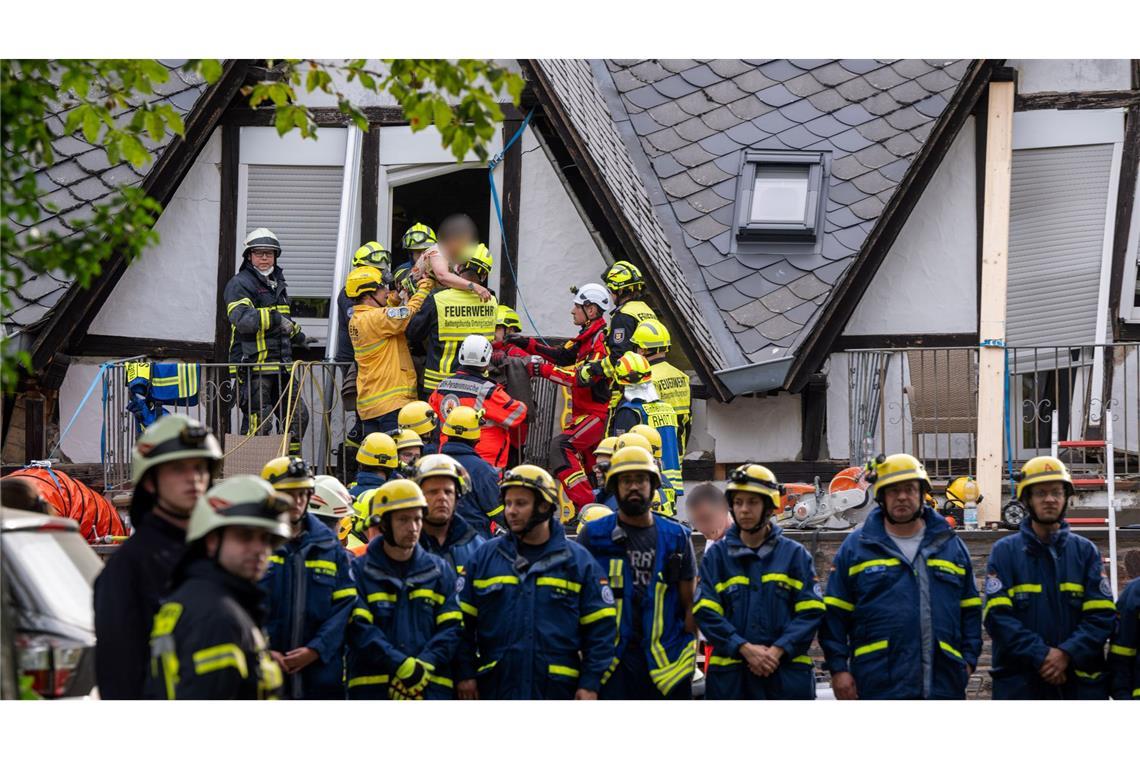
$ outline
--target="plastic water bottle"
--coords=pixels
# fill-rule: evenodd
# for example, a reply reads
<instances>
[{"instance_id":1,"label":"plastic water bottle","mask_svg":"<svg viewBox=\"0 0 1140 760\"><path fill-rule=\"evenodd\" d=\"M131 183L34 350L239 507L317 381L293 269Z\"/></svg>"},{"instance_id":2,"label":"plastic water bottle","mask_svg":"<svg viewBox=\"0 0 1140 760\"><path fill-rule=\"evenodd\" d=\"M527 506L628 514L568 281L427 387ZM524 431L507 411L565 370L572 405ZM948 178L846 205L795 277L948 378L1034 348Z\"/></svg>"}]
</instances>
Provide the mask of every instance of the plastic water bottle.
<instances>
[{"instance_id":1,"label":"plastic water bottle","mask_svg":"<svg viewBox=\"0 0 1140 760\"><path fill-rule=\"evenodd\" d=\"M978 526L977 521L977 503L972 500L968 500L964 507L964 524L966 530L977 530Z\"/></svg>"}]
</instances>

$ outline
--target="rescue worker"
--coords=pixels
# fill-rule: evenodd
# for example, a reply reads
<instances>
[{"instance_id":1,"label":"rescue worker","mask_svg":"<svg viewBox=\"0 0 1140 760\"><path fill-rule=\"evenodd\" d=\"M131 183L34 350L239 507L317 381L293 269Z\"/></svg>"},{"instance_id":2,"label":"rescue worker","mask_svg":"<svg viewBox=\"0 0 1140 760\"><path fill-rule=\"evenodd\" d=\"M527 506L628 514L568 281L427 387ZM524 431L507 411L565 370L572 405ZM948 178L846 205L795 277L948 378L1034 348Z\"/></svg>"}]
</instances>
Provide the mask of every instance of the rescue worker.
<instances>
[{"instance_id":1,"label":"rescue worker","mask_svg":"<svg viewBox=\"0 0 1140 760\"><path fill-rule=\"evenodd\" d=\"M422 307L433 282L428 278L422 280L417 291L405 305L398 305L392 299L390 274L374 267L364 266L351 270L344 290L354 303L349 330L358 369L356 407L364 435L396 428L399 409L416 398L416 380L405 334L412 318Z\"/></svg>"},{"instance_id":2,"label":"rescue worker","mask_svg":"<svg viewBox=\"0 0 1140 760\"><path fill-rule=\"evenodd\" d=\"M427 401L439 417L444 419L455 407L464 406L482 413L482 429L475 450L489 464L500 471L506 467L509 451L514 440L517 445L517 434L526 423L527 408L525 403L512 398L501 384L489 379L486 374L491 359L492 347L487 339L478 335L470 335L463 340L458 351L458 366L454 375L442 379ZM446 437L441 435L441 443L446 443Z\"/></svg>"},{"instance_id":3,"label":"rescue worker","mask_svg":"<svg viewBox=\"0 0 1140 760\"><path fill-rule=\"evenodd\" d=\"M216 438L198 422L182 414L170 414L157 420L138 438L132 453L132 480L135 486L129 513L135 532L111 555L94 582L95 678L102 699L141 699L149 661L147 643L154 616L176 563L185 551L186 527L198 499L202 497L220 472L222 453Z\"/></svg>"},{"instance_id":4,"label":"rescue worker","mask_svg":"<svg viewBox=\"0 0 1140 760\"><path fill-rule=\"evenodd\" d=\"M1117 700L1140 700L1140 578L1135 578L1125 588L1118 600L1116 626L1110 644L1108 659L1111 679L1111 696Z\"/></svg>"},{"instance_id":5,"label":"rescue worker","mask_svg":"<svg viewBox=\"0 0 1140 760\"><path fill-rule=\"evenodd\" d=\"M465 482L466 476L458 462L450 456L443 454L434 454L423 458L418 462L414 478L420 486L428 505L424 519L424 527L420 540L421 546L429 552L445 559L456 572L457 576L463 576L476 550L487 541L465 520L456 512L457 502L466 490Z\"/></svg>"},{"instance_id":6,"label":"rescue worker","mask_svg":"<svg viewBox=\"0 0 1140 760\"><path fill-rule=\"evenodd\" d=\"M349 323L352 311L352 300L343 288L338 291L336 305L338 318L337 327L337 338L334 362L350 365L343 371L342 394L346 412L353 412L353 421L351 425L347 425L348 431L345 438L346 449L351 451L357 448L363 436L359 418L355 414L357 394L356 382L357 370L349 329ZM363 245L354 252L351 262L352 269L363 266L371 266L383 270L391 270L391 255L379 242L372 241Z\"/></svg>"},{"instance_id":7,"label":"rescue worker","mask_svg":"<svg viewBox=\"0 0 1140 760\"><path fill-rule=\"evenodd\" d=\"M592 521L613 514L613 510L605 505L596 503L593 503L582 509L578 516L578 523L576 527L576 534L579 535L584 531L587 524Z\"/></svg>"},{"instance_id":8,"label":"rescue worker","mask_svg":"<svg viewBox=\"0 0 1140 760\"><path fill-rule=\"evenodd\" d=\"M615 366L619 360L626 352L635 350L636 346L633 341L633 334L640 323L649 319L656 319L656 315L652 308L642 300L645 286L644 278L639 268L627 261L618 260L607 269L602 276L604 285L611 293L616 309L611 316L607 339L608 356L611 366Z\"/></svg>"},{"instance_id":9,"label":"rescue worker","mask_svg":"<svg viewBox=\"0 0 1140 760\"><path fill-rule=\"evenodd\" d=\"M617 496L618 513L589 522L577 542L591 553L609 577L609 585L617 599L618 629L615 658L602 681L602 699L689 699L696 666L695 636L696 628L692 614L695 586L696 564L688 528L675 521L655 516L650 510L653 494L660 486L660 475L649 451L631 445L614 453L607 476L607 488Z\"/></svg>"},{"instance_id":10,"label":"rescue worker","mask_svg":"<svg viewBox=\"0 0 1140 760\"><path fill-rule=\"evenodd\" d=\"M398 425L400 429L407 429L416 433L423 441L422 455L438 452L439 431L438 426L440 419L435 410L425 401L415 400L402 407L398 415Z\"/></svg>"},{"instance_id":11,"label":"rescue worker","mask_svg":"<svg viewBox=\"0 0 1140 760\"><path fill-rule=\"evenodd\" d=\"M400 463L399 473L409 478L414 470L414 464L423 454L424 443L418 434L410 429L399 429L394 438Z\"/></svg>"},{"instance_id":12,"label":"rescue worker","mask_svg":"<svg viewBox=\"0 0 1140 760\"><path fill-rule=\"evenodd\" d=\"M1016 534L1004 537L993 545L986 570L984 621L993 643L993 699L1107 699L1109 686L1103 647L1114 626L1116 612L1110 582L1105 576L1100 552L1091 541L1071 531L1064 517L1074 490L1068 468L1056 457L1038 456L1026 461L1016 478L1015 496L1025 507L1027 515Z\"/></svg>"},{"instance_id":13,"label":"rescue worker","mask_svg":"<svg viewBox=\"0 0 1140 760\"><path fill-rule=\"evenodd\" d=\"M450 699L455 691L450 667L460 641L462 618L457 599L457 577L446 561L425 551L418 543L427 504L418 485L410 479L393 480L377 489L372 498L370 524L379 528L382 538L371 543L358 565L356 578L358 594L348 630L349 650L347 676L348 695L352 699Z\"/></svg>"},{"instance_id":14,"label":"rescue worker","mask_svg":"<svg viewBox=\"0 0 1140 760\"><path fill-rule=\"evenodd\" d=\"M981 652L980 603L969 552L944 519L923 501L931 486L924 464L909 454L896 454L870 462L866 477L873 485L874 506L864 521L844 541L834 559L824 599L827 609L819 636L837 699L964 699L967 682Z\"/></svg>"},{"instance_id":15,"label":"rescue worker","mask_svg":"<svg viewBox=\"0 0 1140 760\"><path fill-rule=\"evenodd\" d=\"M284 696L291 699L344 699L344 633L348 618L355 604L356 589L350 570L350 558L340 544L337 535L309 510L310 498L316 494L316 483L300 459L280 457L267 464L261 476L279 492L288 496L309 493L301 499L293 498L289 514L292 536L269 557L269 568L258 584L267 596L267 617L264 625L271 654L285 675Z\"/></svg>"},{"instance_id":16,"label":"rescue worker","mask_svg":"<svg viewBox=\"0 0 1140 760\"><path fill-rule=\"evenodd\" d=\"M462 699L596 699L605 673L614 658L614 599L604 574L585 549L568 540L557 519L556 483L548 473L535 465L521 465L506 472L500 488L509 532L479 547L461 585L460 602L464 615L464 645L457 670L458 696Z\"/></svg>"},{"instance_id":17,"label":"rescue worker","mask_svg":"<svg viewBox=\"0 0 1140 760\"><path fill-rule=\"evenodd\" d=\"M375 432L366 436L356 455L356 461L359 466L356 480L348 488L353 499L365 491L378 487L393 478L400 464L397 445L387 433Z\"/></svg>"},{"instance_id":18,"label":"rescue worker","mask_svg":"<svg viewBox=\"0 0 1140 760\"><path fill-rule=\"evenodd\" d=\"M656 319L646 319L637 326L631 339L637 351L647 358L652 370L652 381L659 397L673 408L678 421L678 440L679 458L683 460L686 442L691 426L691 392L689 376L669 362L666 358L671 345L671 336L665 325Z\"/></svg>"},{"instance_id":19,"label":"rescue worker","mask_svg":"<svg viewBox=\"0 0 1140 760\"><path fill-rule=\"evenodd\" d=\"M531 355L524 350L508 342L508 336L521 334L521 319L515 310L504 304L499 304L496 313L496 323L494 340L492 344L493 349L492 362L497 365L502 363L506 358L510 357L529 360Z\"/></svg>"},{"instance_id":20,"label":"rescue worker","mask_svg":"<svg viewBox=\"0 0 1140 760\"><path fill-rule=\"evenodd\" d=\"M401 240L401 247L409 253L409 261L398 266L394 274L397 283L406 276L412 278L412 271L423 252L432 248L438 243L435 232L432 228L424 224L417 222L407 229ZM411 287L408 292L414 292L415 288ZM415 282L413 277L411 283Z\"/></svg>"},{"instance_id":21,"label":"rescue worker","mask_svg":"<svg viewBox=\"0 0 1140 760\"><path fill-rule=\"evenodd\" d=\"M677 418L672 406L660 400L652 381L652 370L646 358L634 352L626 352L614 367L614 378L618 387L622 389L622 398L610 417L610 435L618 436L630 431L638 424L645 424L656 429L661 440L662 479L672 488L666 491L664 504L665 514L672 517L676 512L676 497L683 495L679 450Z\"/></svg>"},{"instance_id":22,"label":"rescue worker","mask_svg":"<svg viewBox=\"0 0 1140 760\"><path fill-rule=\"evenodd\" d=\"M244 243L242 265L224 288L223 297L231 330L229 357L231 373L237 376L243 415L240 433L270 433L264 426L275 410L283 428L286 415L282 395L288 393L293 347L304 347L307 342L299 324L292 320L284 273L278 264L282 249L277 237L267 228L257 228L248 234ZM291 403L296 407L290 431L290 452L297 453L308 422L308 409L298 394L300 385L295 383ZM252 366L237 368L238 363Z\"/></svg>"},{"instance_id":23,"label":"rescue worker","mask_svg":"<svg viewBox=\"0 0 1140 760\"><path fill-rule=\"evenodd\" d=\"M344 545L351 555L358 558L363 555L372 539L379 535L369 525L369 520L371 508L371 498L377 489L370 489L363 492L354 499L352 506L352 513L348 519L347 534Z\"/></svg>"},{"instance_id":24,"label":"rescue worker","mask_svg":"<svg viewBox=\"0 0 1140 760\"><path fill-rule=\"evenodd\" d=\"M272 551L293 534L289 521L290 500L260 478L244 474L221 481L198 500L186 531L187 551L173 573L172 592L155 615L150 638L150 662L144 694L149 699L186 700L276 699L280 696L283 678L279 665L270 654L262 629L264 592L256 585L267 569Z\"/></svg>"},{"instance_id":25,"label":"rescue worker","mask_svg":"<svg viewBox=\"0 0 1140 760\"><path fill-rule=\"evenodd\" d=\"M479 335L490 341L494 336L498 302L492 295L484 302L475 290L476 285L483 289L492 268L492 257L485 245L480 244L467 251L463 262L457 272L467 283L470 289L442 288L430 294L421 310L411 319L407 334L408 340L424 345L427 355L424 377L425 392L435 391L441 381L454 373L460 344L469 335Z\"/></svg>"},{"instance_id":26,"label":"rescue worker","mask_svg":"<svg viewBox=\"0 0 1140 760\"><path fill-rule=\"evenodd\" d=\"M643 435L631 431L623 434L615 439L614 451L616 452L630 446L638 447L649 453L654 454L654 448L651 442ZM654 492L650 510L658 514L667 514L663 504L665 503L668 483L662 477L660 487ZM602 504L612 509L617 509L617 494L604 489L599 499ZM660 474L660 458L654 455L654 461Z\"/></svg>"},{"instance_id":27,"label":"rescue worker","mask_svg":"<svg viewBox=\"0 0 1140 760\"><path fill-rule=\"evenodd\" d=\"M676 515L676 499L677 489L673 482L681 482L681 476L679 471L665 472L663 460L663 440L659 431L655 428L643 423L639 423L631 428L629 432L618 437L618 449L622 447L622 438L631 434L639 435L650 443L650 450L662 475L661 498L661 503L667 506L666 515Z\"/></svg>"},{"instance_id":28,"label":"rescue worker","mask_svg":"<svg viewBox=\"0 0 1140 760\"><path fill-rule=\"evenodd\" d=\"M606 419L609 412L610 387L604 377L580 371L587 364L605 359L605 316L613 305L606 289L597 283L587 283L575 289L571 313L573 324L580 329L577 335L560 346L548 346L520 335L507 337L509 342L540 358L532 368L532 372L569 390L569 420L551 446L551 470L578 511L594 500L591 486L587 473L593 469L593 451L605 435Z\"/></svg>"},{"instance_id":29,"label":"rescue worker","mask_svg":"<svg viewBox=\"0 0 1140 760\"><path fill-rule=\"evenodd\" d=\"M769 468L749 463L732 471L725 488L734 522L724 540L707 548L702 561L694 614L702 631L714 647L707 674L706 691L707 699L813 699L815 695L814 665L807 653L826 609L810 553L801 544L782 535L782 530L772 519L784 491Z\"/></svg>"},{"instance_id":30,"label":"rescue worker","mask_svg":"<svg viewBox=\"0 0 1140 760\"><path fill-rule=\"evenodd\" d=\"M618 439L612 435L602 439L594 451L594 465L592 469L595 486L593 493L595 503L602 501L607 493L605 487L605 477Z\"/></svg>"},{"instance_id":31,"label":"rescue worker","mask_svg":"<svg viewBox=\"0 0 1140 760\"><path fill-rule=\"evenodd\" d=\"M313 515L335 534L338 534L342 520L351 514L352 504L353 499L348 490L339 480L332 476L322 474L314 477L314 491L309 503L309 513Z\"/></svg>"},{"instance_id":32,"label":"rescue worker","mask_svg":"<svg viewBox=\"0 0 1140 760\"><path fill-rule=\"evenodd\" d=\"M479 413L467 406L456 406L447 416L441 431L448 438L439 452L454 458L468 475L469 481L467 492L458 498L458 513L482 536L488 539L491 535L491 521L499 518L503 510L499 500L499 476L496 470L479 455L475 449L481 435L481 423Z\"/></svg>"}]
</instances>

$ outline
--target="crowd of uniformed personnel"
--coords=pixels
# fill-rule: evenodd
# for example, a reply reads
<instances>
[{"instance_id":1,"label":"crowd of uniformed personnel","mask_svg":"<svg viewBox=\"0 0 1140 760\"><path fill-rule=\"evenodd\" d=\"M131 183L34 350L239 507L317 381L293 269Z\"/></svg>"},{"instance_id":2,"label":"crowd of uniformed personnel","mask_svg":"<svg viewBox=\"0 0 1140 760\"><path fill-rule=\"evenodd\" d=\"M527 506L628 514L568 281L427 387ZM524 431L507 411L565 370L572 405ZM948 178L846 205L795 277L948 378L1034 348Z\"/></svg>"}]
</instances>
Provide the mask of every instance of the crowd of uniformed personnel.
<instances>
[{"instance_id":1,"label":"crowd of uniformed personnel","mask_svg":"<svg viewBox=\"0 0 1140 760\"><path fill-rule=\"evenodd\" d=\"M213 699L689 699L699 667L705 672L706 699L812 699L818 667L828 671L839 699L962 699L980 656L983 626L993 641L993 695L1000 699L1140 699L1140 579L1129 584L1116 604L1096 547L1063 520L1074 489L1066 465L1051 456L1031 459L1020 470L1015 492L1029 516L1017 532L994 544L980 592L966 545L926 500L932 486L921 461L901 453L868 463L874 507L840 547L824 588L809 552L773 521L785 491L769 467L749 463L733 470L722 489L706 483L693 490L691 519L709 540L698 567L689 528L674 513L689 417L687 380L665 360L670 335L639 296L644 283L636 266L618 261L596 282L576 288L571 314L580 334L558 347L522 335L518 316L498 306L485 286L491 257L464 236L468 225L449 219L439 235L418 224L403 241L425 252L401 272L390 273L383 258L358 260L345 284L347 329L356 371L351 380L360 427L356 481L348 485L312 470L296 453L271 459L259 474L218 479L223 454L212 433L186 415L163 416L139 437L133 455L132 537L110 558L95 587L97 681L102 698ZM512 367L567 388L567 408L549 469L520 461L527 407L487 373ZM235 324L257 323L292 341L298 332L278 303L255 319L241 310L267 308L252 300L229 308ZM264 264L273 252L268 230L257 230L248 260ZM422 390L409 351L409 335L426 348ZM260 349L270 334L234 342ZM358 259L384 252L374 243L357 252ZM819 663L808 653L815 641L823 653ZM254 361L281 362L282 352Z\"/></svg>"}]
</instances>

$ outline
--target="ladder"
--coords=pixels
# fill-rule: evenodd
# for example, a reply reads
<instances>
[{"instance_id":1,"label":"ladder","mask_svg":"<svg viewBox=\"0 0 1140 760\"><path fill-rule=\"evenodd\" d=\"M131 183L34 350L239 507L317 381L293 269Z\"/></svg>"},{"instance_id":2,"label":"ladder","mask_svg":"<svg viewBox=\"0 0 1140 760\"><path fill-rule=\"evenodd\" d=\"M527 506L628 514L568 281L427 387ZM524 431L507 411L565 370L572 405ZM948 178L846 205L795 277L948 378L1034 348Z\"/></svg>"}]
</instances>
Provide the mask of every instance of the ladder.
<instances>
[{"instance_id":1,"label":"ladder","mask_svg":"<svg viewBox=\"0 0 1140 760\"><path fill-rule=\"evenodd\" d=\"M1114 456L1112 415L1106 410L1104 414L1105 440L1059 440L1058 425L1058 415L1053 415L1052 424L1052 438L1051 455L1057 457L1060 449L1101 449L1105 452L1105 478L1072 478L1074 488L1104 487L1106 491L1108 501L1107 518L1067 518L1067 522L1074 525L1107 525L1109 541L1109 569L1113 600L1117 598L1118 575L1116 542L1115 467Z\"/></svg>"}]
</instances>

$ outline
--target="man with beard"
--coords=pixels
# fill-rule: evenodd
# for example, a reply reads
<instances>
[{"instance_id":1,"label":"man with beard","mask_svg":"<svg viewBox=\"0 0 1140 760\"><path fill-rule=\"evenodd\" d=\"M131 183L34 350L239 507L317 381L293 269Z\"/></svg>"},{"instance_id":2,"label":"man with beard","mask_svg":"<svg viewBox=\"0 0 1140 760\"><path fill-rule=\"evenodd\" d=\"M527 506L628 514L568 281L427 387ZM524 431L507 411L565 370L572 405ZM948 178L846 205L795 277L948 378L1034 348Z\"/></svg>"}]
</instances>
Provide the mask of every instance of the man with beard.
<instances>
[{"instance_id":1,"label":"man with beard","mask_svg":"<svg viewBox=\"0 0 1140 760\"><path fill-rule=\"evenodd\" d=\"M1116 620L1111 586L1104 574L1101 553L1091 541L1072 532L1063 517L1074 491L1068 468L1055 457L1041 456L1027 460L1016 479L1016 498L1024 504L1028 513L1017 534L996 541L989 557L985 587L985 626L993 641L993 699L1106 699L1109 691L1104 646Z\"/></svg>"},{"instance_id":2,"label":"man with beard","mask_svg":"<svg viewBox=\"0 0 1140 760\"><path fill-rule=\"evenodd\" d=\"M689 699L695 667L695 625L692 615L696 570L689 529L674 521L654 515L650 510L653 495L661 484L660 474L650 451L631 445L614 453L607 474L607 489L616 496L618 513L589 522L578 541L609 574L609 583L615 597L619 619L616 658L602 682L602 699Z\"/></svg>"},{"instance_id":3,"label":"man with beard","mask_svg":"<svg viewBox=\"0 0 1140 760\"><path fill-rule=\"evenodd\" d=\"M96 636L96 677L101 699L141 699L148 665L147 639L173 569L185 550L187 524L197 501L207 490L220 469L222 453L216 438L198 422L182 414L170 414L153 423L137 441L132 456L132 478L135 488L129 511L135 532L109 559L94 583L94 620Z\"/></svg>"},{"instance_id":4,"label":"man with beard","mask_svg":"<svg viewBox=\"0 0 1140 760\"><path fill-rule=\"evenodd\" d=\"M824 599L827 609L819 637L837 699L964 699L967 682L981 652L980 601L975 584L969 551L944 518L923 502L931 486L924 465L911 455L896 454L870 462L867 478L873 485L874 506L864 521L844 541L836 555Z\"/></svg>"}]
</instances>

